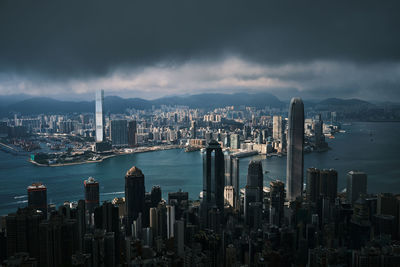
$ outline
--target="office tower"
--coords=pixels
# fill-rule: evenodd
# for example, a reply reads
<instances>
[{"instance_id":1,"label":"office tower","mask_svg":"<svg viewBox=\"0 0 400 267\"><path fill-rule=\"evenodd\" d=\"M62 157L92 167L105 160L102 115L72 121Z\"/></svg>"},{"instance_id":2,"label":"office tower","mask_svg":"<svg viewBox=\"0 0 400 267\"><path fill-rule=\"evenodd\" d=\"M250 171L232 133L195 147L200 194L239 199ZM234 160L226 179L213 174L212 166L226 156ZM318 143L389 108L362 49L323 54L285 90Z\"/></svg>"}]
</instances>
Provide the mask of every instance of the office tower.
<instances>
[{"instance_id":1,"label":"office tower","mask_svg":"<svg viewBox=\"0 0 400 267\"><path fill-rule=\"evenodd\" d=\"M167 213L167 238L169 239L174 237L174 233L175 217L175 206L173 205L166 205Z\"/></svg>"},{"instance_id":2,"label":"office tower","mask_svg":"<svg viewBox=\"0 0 400 267\"><path fill-rule=\"evenodd\" d=\"M329 202L333 204L334 203L337 196L337 188L338 178L337 171L333 169L325 169L320 171L320 176L319 174L320 182L319 181L320 188L320 195L323 197L329 198Z\"/></svg>"},{"instance_id":3,"label":"office tower","mask_svg":"<svg viewBox=\"0 0 400 267\"><path fill-rule=\"evenodd\" d=\"M284 130L282 126L282 116L273 116L273 138L274 140L278 140L282 141L283 137L283 132Z\"/></svg>"},{"instance_id":4,"label":"office tower","mask_svg":"<svg viewBox=\"0 0 400 267\"><path fill-rule=\"evenodd\" d=\"M128 144L128 136L127 121L125 120L112 120L111 123L111 137L112 145L115 146L124 146Z\"/></svg>"},{"instance_id":5,"label":"office tower","mask_svg":"<svg viewBox=\"0 0 400 267\"><path fill-rule=\"evenodd\" d=\"M239 158L232 156L230 156L231 161L230 164L230 177L231 185L233 186L234 194L234 208L238 208L238 204L240 199L239 177Z\"/></svg>"},{"instance_id":6,"label":"office tower","mask_svg":"<svg viewBox=\"0 0 400 267\"><path fill-rule=\"evenodd\" d=\"M304 106L302 100L299 98L292 98L290 105L289 112L288 124L287 153L287 197L289 201L294 201L298 197L302 197L303 181L303 157L304 135Z\"/></svg>"},{"instance_id":7,"label":"office tower","mask_svg":"<svg viewBox=\"0 0 400 267\"><path fill-rule=\"evenodd\" d=\"M250 209L250 203L256 203L254 202L260 203L262 202L263 190L263 179L262 166L261 161L250 161L248 168L247 183L245 188L244 211L245 219L247 224L250 225L251 221L252 221Z\"/></svg>"},{"instance_id":8,"label":"office tower","mask_svg":"<svg viewBox=\"0 0 400 267\"><path fill-rule=\"evenodd\" d=\"M347 175L346 199L348 203L349 203L353 204L360 196L360 194L366 194L367 192L367 174L363 172L355 171L349 171Z\"/></svg>"},{"instance_id":9,"label":"office tower","mask_svg":"<svg viewBox=\"0 0 400 267\"><path fill-rule=\"evenodd\" d=\"M214 208L218 209L220 213L223 213L224 207L224 184L225 180L224 173L224 155L221 148L219 143L215 140L211 140L206 149L206 152L203 157L203 195L202 208L205 213L203 219L206 219L208 222L208 212L210 208ZM207 226L209 225L207 222Z\"/></svg>"},{"instance_id":10,"label":"office tower","mask_svg":"<svg viewBox=\"0 0 400 267\"><path fill-rule=\"evenodd\" d=\"M231 134L230 139L230 144L232 149L240 149L240 138L238 134Z\"/></svg>"},{"instance_id":11,"label":"office tower","mask_svg":"<svg viewBox=\"0 0 400 267\"><path fill-rule=\"evenodd\" d=\"M320 179L320 173L319 169L313 168L308 168L307 171L307 178L306 191L307 201L311 202L316 203L320 194L320 183L319 185Z\"/></svg>"},{"instance_id":12,"label":"office tower","mask_svg":"<svg viewBox=\"0 0 400 267\"><path fill-rule=\"evenodd\" d=\"M160 202L162 198L162 194L161 187L157 185L155 185L152 187L151 194L151 207L157 207L158 203Z\"/></svg>"},{"instance_id":13,"label":"office tower","mask_svg":"<svg viewBox=\"0 0 400 267\"><path fill-rule=\"evenodd\" d=\"M89 215L90 218L93 213L94 213L95 208L99 206L99 184L93 177L89 177L88 179L84 181L85 198L86 210Z\"/></svg>"},{"instance_id":14,"label":"office tower","mask_svg":"<svg viewBox=\"0 0 400 267\"><path fill-rule=\"evenodd\" d=\"M258 191L257 196L257 202L262 202L263 198L263 175L262 162L253 160L249 162L247 180L247 185L254 187L257 187Z\"/></svg>"},{"instance_id":15,"label":"office tower","mask_svg":"<svg viewBox=\"0 0 400 267\"><path fill-rule=\"evenodd\" d=\"M196 126L196 121L191 121L190 134L190 138L192 139L196 139L196 129L197 131Z\"/></svg>"},{"instance_id":16,"label":"office tower","mask_svg":"<svg viewBox=\"0 0 400 267\"><path fill-rule=\"evenodd\" d=\"M135 147L137 144L136 135L137 129L137 125L136 121L133 120L128 122L128 145L131 147Z\"/></svg>"},{"instance_id":17,"label":"office tower","mask_svg":"<svg viewBox=\"0 0 400 267\"><path fill-rule=\"evenodd\" d=\"M281 226L283 222L284 214L285 191L285 187L284 183L278 180L274 181L270 181L270 223L274 225Z\"/></svg>"},{"instance_id":18,"label":"office tower","mask_svg":"<svg viewBox=\"0 0 400 267\"><path fill-rule=\"evenodd\" d=\"M41 183L33 183L33 184L27 187L28 201L28 207L42 211L45 217L47 217L47 190L46 186Z\"/></svg>"},{"instance_id":19,"label":"office tower","mask_svg":"<svg viewBox=\"0 0 400 267\"><path fill-rule=\"evenodd\" d=\"M138 219L139 213L143 213L144 208L145 190L144 176L141 170L135 166L127 171L125 178L125 196L126 220L126 230L128 236L132 234L131 230L131 226L134 220Z\"/></svg>"},{"instance_id":20,"label":"office tower","mask_svg":"<svg viewBox=\"0 0 400 267\"><path fill-rule=\"evenodd\" d=\"M95 105L96 111L95 121L96 127L96 142L101 142L105 141L105 134L104 127L105 123L104 112L104 90L98 90L100 91L96 91L96 101Z\"/></svg>"},{"instance_id":21,"label":"office tower","mask_svg":"<svg viewBox=\"0 0 400 267\"><path fill-rule=\"evenodd\" d=\"M315 144L317 148L321 147L325 142L325 137L323 133L323 122L320 114L318 114L313 121L313 127L315 138Z\"/></svg>"}]
</instances>

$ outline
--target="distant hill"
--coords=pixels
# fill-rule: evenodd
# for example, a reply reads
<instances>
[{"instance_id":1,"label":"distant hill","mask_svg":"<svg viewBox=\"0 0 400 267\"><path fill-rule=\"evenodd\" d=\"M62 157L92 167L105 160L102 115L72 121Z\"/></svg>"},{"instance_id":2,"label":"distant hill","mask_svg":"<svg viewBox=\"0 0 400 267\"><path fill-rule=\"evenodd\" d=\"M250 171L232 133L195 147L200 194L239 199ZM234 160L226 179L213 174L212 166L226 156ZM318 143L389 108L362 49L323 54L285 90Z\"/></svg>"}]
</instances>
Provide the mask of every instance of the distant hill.
<instances>
[{"instance_id":1,"label":"distant hill","mask_svg":"<svg viewBox=\"0 0 400 267\"><path fill-rule=\"evenodd\" d=\"M267 106L277 108L287 108L290 101L284 102L280 101L277 97L268 93L258 93L254 94L244 93L237 93L235 94L201 94L186 96L165 97L153 100L146 100L138 98L129 98L127 99L116 96L106 96L104 102L105 112L116 113L123 113L128 109L136 109L140 110L149 109L153 106L158 107L161 105L180 105L187 106L191 108L198 108L211 109L228 106L250 106L259 108L263 108ZM306 111L321 112L327 112L336 111L339 120L366 121L400 121L400 105L395 103L389 103L373 104L369 102L357 99L346 99L331 98L319 101L304 101ZM4 103L0 108L0 116L7 116L15 112L25 115L32 114L54 114L77 113L94 113L95 107L94 101L62 101L44 97L38 97L20 100L0 96L0 103ZM11 100L7 105L7 100Z\"/></svg>"},{"instance_id":2,"label":"distant hill","mask_svg":"<svg viewBox=\"0 0 400 267\"><path fill-rule=\"evenodd\" d=\"M262 108L266 106L275 107L284 107L286 104L273 95L266 93L249 94L247 93L238 93L236 94L202 94L187 96L169 97L165 97L154 100L146 100L138 98L129 98L127 99L115 96L106 96L104 102L104 107L106 112L117 113L123 113L126 109L131 108L142 110L145 109L150 109L153 105L157 107L161 105L184 105L193 108L203 108L207 109L227 106L229 105L240 106L238 105L252 106ZM23 114L42 114L55 113L94 112L94 101L83 101L79 102L69 101L63 101L42 97L36 97L16 102L9 105L4 105L1 111L4 114L12 112L17 112Z\"/></svg>"},{"instance_id":3,"label":"distant hill","mask_svg":"<svg viewBox=\"0 0 400 267\"><path fill-rule=\"evenodd\" d=\"M314 108L321 110L325 110L356 109L365 109L375 108L376 106L366 101L361 100L357 99L347 99L330 98L323 100L316 104Z\"/></svg>"},{"instance_id":4,"label":"distant hill","mask_svg":"<svg viewBox=\"0 0 400 267\"><path fill-rule=\"evenodd\" d=\"M59 113L87 112L93 111L94 107L94 102L90 102L84 101L80 102L68 101L61 101L50 98L42 97L36 97L17 102L7 106L3 108L3 112L17 112L23 114L36 114Z\"/></svg>"}]
</instances>

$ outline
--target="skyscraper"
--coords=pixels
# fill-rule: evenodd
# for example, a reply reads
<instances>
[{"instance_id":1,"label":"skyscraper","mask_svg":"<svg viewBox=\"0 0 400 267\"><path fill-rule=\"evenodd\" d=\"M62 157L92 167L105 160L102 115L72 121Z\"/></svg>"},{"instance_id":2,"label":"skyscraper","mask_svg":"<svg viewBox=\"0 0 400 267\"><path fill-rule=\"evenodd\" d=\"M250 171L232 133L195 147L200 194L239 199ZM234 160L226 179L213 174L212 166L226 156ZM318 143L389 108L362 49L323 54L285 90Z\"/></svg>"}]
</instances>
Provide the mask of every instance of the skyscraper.
<instances>
[{"instance_id":1,"label":"skyscraper","mask_svg":"<svg viewBox=\"0 0 400 267\"><path fill-rule=\"evenodd\" d=\"M247 185L252 187L256 187L258 191L257 194L257 202L262 202L263 196L263 175L262 162L253 160L249 162L247 180Z\"/></svg>"},{"instance_id":2,"label":"skyscraper","mask_svg":"<svg viewBox=\"0 0 400 267\"><path fill-rule=\"evenodd\" d=\"M285 191L285 187L284 183L278 180L274 181L270 181L270 223L274 225L281 226L283 222L284 214Z\"/></svg>"},{"instance_id":3,"label":"skyscraper","mask_svg":"<svg viewBox=\"0 0 400 267\"><path fill-rule=\"evenodd\" d=\"M363 172L355 171L350 171L347 175L347 179L346 198L347 202L353 204L360 196L360 194L366 194L367 192L367 174Z\"/></svg>"},{"instance_id":4,"label":"skyscraper","mask_svg":"<svg viewBox=\"0 0 400 267\"><path fill-rule=\"evenodd\" d=\"M96 113L95 119L96 129L96 142L101 142L105 141L105 135L104 126L105 122L104 115L104 90L100 90L96 92L96 99L95 103Z\"/></svg>"},{"instance_id":5,"label":"skyscraper","mask_svg":"<svg viewBox=\"0 0 400 267\"><path fill-rule=\"evenodd\" d=\"M331 203L334 203L337 196L337 188L338 178L337 171L333 169L325 169L320 171L320 183L319 181L320 187L320 193L323 197L327 197Z\"/></svg>"},{"instance_id":6,"label":"skyscraper","mask_svg":"<svg viewBox=\"0 0 400 267\"><path fill-rule=\"evenodd\" d=\"M307 171L307 176L306 191L307 201L311 202L316 203L320 194L320 183L319 185L320 179L320 173L319 169L313 168L308 168Z\"/></svg>"},{"instance_id":7,"label":"skyscraper","mask_svg":"<svg viewBox=\"0 0 400 267\"><path fill-rule=\"evenodd\" d=\"M127 121L125 120L112 120L111 123L111 137L112 145L115 146L124 146L128 144L128 136Z\"/></svg>"},{"instance_id":8,"label":"skyscraper","mask_svg":"<svg viewBox=\"0 0 400 267\"><path fill-rule=\"evenodd\" d=\"M325 137L323 133L323 122L321 118L321 114L318 114L313 121L313 125L312 126L314 131L315 139L315 146L318 148L322 147L324 145L325 141Z\"/></svg>"},{"instance_id":9,"label":"skyscraper","mask_svg":"<svg viewBox=\"0 0 400 267\"><path fill-rule=\"evenodd\" d=\"M128 144L131 148L132 147L136 146L137 142L136 143L136 138L137 126L136 121L129 121L128 126Z\"/></svg>"},{"instance_id":10,"label":"skyscraper","mask_svg":"<svg viewBox=\"0 0 400 267\"><path fill-rule=\"evenodd\" d=\"M168 239L174 237L174 233L175 215L175 206L173 205L166 205L167 211L167 237Z\"/></svg>"},{"instance_id":11,"label":"skyscraper","mask_svg":"<svg viewBox=\"0 0 400 267\"><path fill-rule=\"evenodd\" d=\"M238 134L231 134L230 139L230 144L232 149L240 149L240 138Z\"/></svg>"},{"instance_id":12,"label":"skyscraper","mask_svg":"<svg viewBox=\"0 0 400 267\"><path fill-rule=\"evenodd\" d=\"M273 139L276 140L282 140L283 133L282 120L282 116L273 116Z\"/></svg>"},{"instance_id":13,"label":"skyscraper","mask_svg":"<svg viewBox=\"0 0 400 267\"><path fill-rule=\"evenodd\" d=\"M158 203L160 202L162 198L162 194L161 187L157 185L155 185L152 187L151 194L151 207L157 207Z\"/></svg>"},{"instance_id":14,"label":"skyscraper","mask_svg":"<svg viewBox=\"0 0 400 267\"><path fill-rule=\"evenodd\" d=\"M302 196L303 180L303 157L304 135L304 106L301 98L292 98L290 105L289 112L288 124L287 153L287 197L289 201L294 201L298 197Z\"/></svg>"},{"instance_id":15,"label":"skyscraper","mask_svg":"<svg viewBox=\"0 0 400 267\"><path fill-rule=\"evenodd\" d=\"M206 148L206 152L203 158L203 199L202 208L205 213L204 215L206 220L208 217L208 212L210 208L218 208L222 215L224 208L224 186L225 182L224 167L224 155L221 148L219 143L215 140L211 140Z\"/></svg>"},{"instance_id":16,"label":"skyscraper","mask_svg":"<svg viewBox=\"0 0 400 267\"><path fill-rule=\"evenodd\" d=\"M93 177L89 177L88 179L84 181L85 199L86 210L88 213L90 217L94 212L95 208L99 206L99 184Z\"/></svg>"},{"instance_id":17,"label":"skyscraper","mask_svg":"<svg viewBox=\"0 0 400 267\"><path fill-rule=\"evenodd\" d=\"M196 137L196 129L197 131L196 126L196 121L191 121L190 133L190 137L191 139L195 139Z\"/></svg>"},{"instance_id":18,"label":"skyscraper","mask_svg":"<svg viewBox=\"0 0 400 267\"><path fill-rule=\"evenodd\" d=\"M263 177L262 166L261 161L250 161L248 168L247 183L245 188L244 211L245 219L247 224L249 224L251 220L250 215L249 209L250 207L250 203L262 203L263 187Z\"/></svg>"},{"instance_id":19,"label":"skyscraper","mask_svg":"<svg viewBox=\"0 0 400 267\"><path fill-rule=\"evenodd\" d=\"M144 207L145 195L145 191L144 176L141 170L135 166L127 171L125 178L125 199L126 217L127 215L126 222L126 226L127 234L130 235L131 233L131 229L132 221L138 219L139 213L143 213Z\"/></svg>"},{"instance_id":20,"label":"skyscraper","mask_svg":"<svg viewBox=\"0 0 400 267\"><path fill-rule=\"evenodd\" d=\"M233 186L234 194L234 208L237 208L238 206L238 202L240 198L239 179L239 158L231 156L230 168L231 170L230 177L231 185Z\"/></svg>"},{"instance_id":21,"label":"skyscraper","mask_svg":"<svg viewBox=\"0 0 400 267\"><path fill-rule=\"evenodd\" d=\"M41 183L33 183L33 184L27 187L28 201L28 207L42 211L45 218L47 215L47 190L46 186Z\"/></svg>"}]
</instances>

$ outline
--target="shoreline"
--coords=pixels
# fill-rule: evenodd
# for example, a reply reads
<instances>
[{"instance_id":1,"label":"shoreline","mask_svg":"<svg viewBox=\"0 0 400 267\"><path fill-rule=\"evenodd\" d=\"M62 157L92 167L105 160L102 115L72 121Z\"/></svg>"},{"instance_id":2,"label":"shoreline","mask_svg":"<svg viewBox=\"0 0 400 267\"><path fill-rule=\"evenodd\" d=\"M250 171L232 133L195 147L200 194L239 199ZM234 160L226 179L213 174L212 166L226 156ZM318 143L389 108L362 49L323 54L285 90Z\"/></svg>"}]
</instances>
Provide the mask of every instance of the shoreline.
<instances>
[{"instance_id":1,"label":"shoreline","mask_svg":"<svg viewBox=\"0 0 400 267\"><path fill-rule=\"evenodd\" d=\"M68 166L86 164L94 163L98 163L103 161L109 158L126 155L140 153L153 152L165 150L177 149L181 149L185 148L179 145L169 145L171 146L167 146L163 147L164 146L149 147L130 152L123 152L105 156L98 160L90 160L75 162L64 163L48 164L42 164L37 162L30 159L26 160L29 162L37 166L42 167L57 167Z\"/></svg>"}]
</instances>

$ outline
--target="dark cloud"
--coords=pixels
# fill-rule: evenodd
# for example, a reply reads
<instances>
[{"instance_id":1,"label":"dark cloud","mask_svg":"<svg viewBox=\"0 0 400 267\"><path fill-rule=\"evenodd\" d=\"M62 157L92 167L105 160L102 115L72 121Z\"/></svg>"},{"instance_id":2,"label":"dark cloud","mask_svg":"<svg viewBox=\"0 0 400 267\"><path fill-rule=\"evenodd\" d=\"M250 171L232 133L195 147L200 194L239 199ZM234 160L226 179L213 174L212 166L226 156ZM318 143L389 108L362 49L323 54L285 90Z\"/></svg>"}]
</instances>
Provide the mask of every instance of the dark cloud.
<instances>
[{"instance_id":1,"label":"dark cloud","mask_svg":"<svg viewBox=\"0 0 400 267\"><path fill-rule=\"evenodd\" d=\"M273 64L283 64L297 62L308 62L318 60L348 61L358 64L365 64L381 62L398 62L400 58L399 11L400 1L190 1L0 1L0 72L7 73L32 74L58 78L101 76L118 67L125 66L135 67L148 66L161 61L174 63L189 60L208 60L233 54L254 62Z\"/></svg>"}]
</instances>

